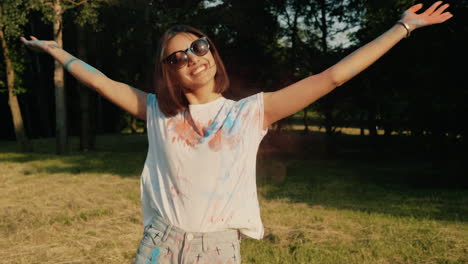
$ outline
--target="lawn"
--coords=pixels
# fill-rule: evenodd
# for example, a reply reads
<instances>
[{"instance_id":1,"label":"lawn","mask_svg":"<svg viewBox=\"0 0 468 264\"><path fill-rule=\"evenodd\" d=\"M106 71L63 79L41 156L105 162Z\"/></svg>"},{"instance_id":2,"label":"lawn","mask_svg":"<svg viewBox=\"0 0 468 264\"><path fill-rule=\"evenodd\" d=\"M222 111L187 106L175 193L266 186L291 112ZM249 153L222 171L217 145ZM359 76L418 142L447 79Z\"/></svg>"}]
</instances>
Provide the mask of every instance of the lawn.
<instances>
[{"instance_id":1,"label":"lawn","mask_svg":"<svg viewBox=\"0 0 468 264\"><path fill-rule=\"evenodd\" d=\"M319 159L316 155L309 157L262 158L259 162L258 186L262 217L266 232L264 240L242 239L242 263L360 263L426 263L443 264L468 263L468 193L466 188L439 187L435 184L416 185L414 180L433 179L433 173L445 173L436 170L426 161L399 159ZM66 156L54 155L54 139L34 140L35 153L18 153L14 142L0 142L0 263L131 263L142 233L139 180L147 149L146 137L142 135L108 135L97 137L97 151L83 153L74 151ZM72 138L71 149L77 149L77 138Z\"/></svg>"}]
</instances>

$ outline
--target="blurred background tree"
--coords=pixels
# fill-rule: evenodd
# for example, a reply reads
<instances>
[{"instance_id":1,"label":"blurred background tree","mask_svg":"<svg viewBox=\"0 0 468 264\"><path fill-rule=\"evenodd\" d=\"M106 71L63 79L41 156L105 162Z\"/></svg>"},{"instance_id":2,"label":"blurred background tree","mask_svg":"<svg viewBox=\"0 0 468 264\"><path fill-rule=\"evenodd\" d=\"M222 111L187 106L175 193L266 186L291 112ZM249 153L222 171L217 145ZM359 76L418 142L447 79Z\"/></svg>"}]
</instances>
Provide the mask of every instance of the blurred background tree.
<instances>
[{"instance_id":1,"label":"blurred background tree","mask_svg":"<svg viewBox=\"0 0 468 264\"><path fill-rule=\"evenodd\" d=\"M356 49L388 30L399 18L403 11L416 2L411 0L379 1L375 0L317 1L293 0L274 1L270 0L249 1L245 0L201 0L145 1L141 0L59 1L34 0L27 3L33 9L20 15L22 22L14 23L27 35L34 35L42 39L58 39L58 30L63 30L63 48L99 69L112 79L118 80L147 91L152 91L152 76L158 39L166 29L175 24L188 24L199 28L213 39L225 63L231 79L231 88L226 97L236 99L261 91L274 91L310 75L319 73ZM362 133L352 142L379 153L400 144L409 152L414 151L430 155L435 159L466 152L467 129L464 120L468 109L464 99L467 95L466 67L458 67L467 61L468 23L465 15L468 5L467 1L447 1L455 17L445 23L418 30L401 42L375 64L355 78L300 112L275 124L270 134L290 132L294 127L302 129L306 137L317 137L311 132L313 127L323 128L326 153L333 156L346 148L339 136L344 127L356 128ZM55 131L51 127L66 127L72 136L81 136L81 150L93 149L95 133L144 133L144 122L135 119L87 89L66 89L63 102L51 103L55 95L52 88L61 82L52 77L58 70L49 56L28 52L10 37L10 54L17 54L16 72L24 71L15 77L25 92L19 98L19 105L23 107L24 129L31 138L56 136L62 138L62 128ZM14 139L15 131L11 116L3 115L0 139ZM52 6L62 4L62 22L58 22ZM2 9L13 9L18 1L9 0L2 2ZM1 82L6 88L6 64L0 66ZM73 87L78 85L73 78L65 78L64 86ZM69 117L68 122L57 116L55 123L52 116L66 113ZM424 6L428 7L433 1L423 0ZM0 100L7 102L7 95L2 93ZM2 106L1 114L11 111ZM60 111L62 103L67 111ZM49 23L58 23L52 28Z\"/></svg>"}]
</instances>

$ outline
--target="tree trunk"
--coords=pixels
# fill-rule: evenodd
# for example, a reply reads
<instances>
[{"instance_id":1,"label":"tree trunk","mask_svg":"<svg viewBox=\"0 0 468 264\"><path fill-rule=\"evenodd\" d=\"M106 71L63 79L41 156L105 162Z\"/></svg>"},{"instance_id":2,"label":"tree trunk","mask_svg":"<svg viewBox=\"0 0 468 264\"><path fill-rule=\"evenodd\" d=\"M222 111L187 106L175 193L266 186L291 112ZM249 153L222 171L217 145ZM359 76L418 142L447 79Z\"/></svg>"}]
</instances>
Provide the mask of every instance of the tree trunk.
<instances>
[{"instance_id":1,"label":"tree trunk","mask_svg":"<svg viewBox=\"0 0 468 264\"><path fill-rule=\"evenodd\" d=\"M90 95L91 97L90 91L88 88L79 83L78 82L77 86L79 98L80 112L80 150L85 151L94 149L93 138L92 140L93 135L91 127ZM87 61L87 57L85 43L86 43L85 36L84 28L80 26L77 26L77 36L78 40L77 47L77 54L80 59Z\"/></svg>"},{"instance_id":2,"label":"tree trunk","mask_svg":"<svg viewBox=\"0 0 468 264\"><path fill-rule=\"evenodd\" d=\"M333 115L332 110L333 104L328 100L324 100L323 104L325 105L325 121L326 137L326 141L327 153L329 157L334 157L337 151L336 146L334 142L333 136L334 132L333 127ZM328 51L328 41L327 43L328 35L327 12L327 6L325 0L319 0L320 12L320 21L321 41L321 46L323 54L326 54Z\"/></svg>"},{"instance_id":3,"label":"tree trunk","mask_svg":"<svg viewBox=\"0 0 468 264\"><path fill-rule=\"evenodd\" d=\"M44 75L45 73L39 60L38 54L34 53L32 55L35 66L35 70L31 71L34 73L35 85L33 92L36 102L38 109L39 122L41 127L40 132L35 132L39 134L38 135L46 137L53 137L52 129L52 125L51 121L49 117L49 100L47 94L48 92L45 86ZM29 24L32 35L37 36L36 31L34 26L37 21L34 18Z\"/></svg>"},{"instance_id":4,"label":"tree trunk","mask_svg":"<svg viewBox=\"0 0 468 264\"><path fill-rule=\"evenodd\" d=\"M25 132L21 111L18 101L17 97L14 90L14 81L15 77L13 68L5 36L2 28L0 28L0 41L2 46L7 76L7 83L9 100L8 101L12 116L15 133L17 141L20 147L21 151L31 151L32 149L28 139Z\"/></svg>"},{"instance_id":5,"label":"tree trunk","mask_svg":"<svg viewBox=\"0 0 468 264\"><path fill-rule=\"evenodd\" d=\"M63 154L67 153L68 149L67 138L67 119L66 110L65 93L64 74L64 70L61 64L55 59L54 76L55 96L56 118L56 154ZM57 43L59 47L63 47L62 32L63 28L62 27L62 5L61 0L55 0L53 3L53 7L55 15L53 26L54 39Z\"/></svg>"}]
</instances>

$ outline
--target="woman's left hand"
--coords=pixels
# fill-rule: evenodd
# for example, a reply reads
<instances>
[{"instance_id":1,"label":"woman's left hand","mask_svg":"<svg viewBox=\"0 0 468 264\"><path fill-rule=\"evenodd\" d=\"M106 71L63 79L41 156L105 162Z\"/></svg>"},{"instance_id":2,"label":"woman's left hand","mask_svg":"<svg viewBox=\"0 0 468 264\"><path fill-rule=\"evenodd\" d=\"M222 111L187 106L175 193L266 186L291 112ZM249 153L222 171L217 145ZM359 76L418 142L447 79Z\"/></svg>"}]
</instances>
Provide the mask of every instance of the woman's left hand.
<instances>
[{"instance_id":1,"label":"woman's left hand","mask_svg":"<svg viewBox=\"0 0 468 264\"><path fill-rule=\"evenodd\" d=\"M400 20L400 21L404 22L409 25L411 31L418 28L430 25L442 23L454 16L449 12L444 12L449 6L449 4L440 5L444 2L442 1L438 1L433 4L427 10L420 14L415 13L422 8L423 4L417 4L411 7L404 12Z\"/></svg>"}]
</instances>

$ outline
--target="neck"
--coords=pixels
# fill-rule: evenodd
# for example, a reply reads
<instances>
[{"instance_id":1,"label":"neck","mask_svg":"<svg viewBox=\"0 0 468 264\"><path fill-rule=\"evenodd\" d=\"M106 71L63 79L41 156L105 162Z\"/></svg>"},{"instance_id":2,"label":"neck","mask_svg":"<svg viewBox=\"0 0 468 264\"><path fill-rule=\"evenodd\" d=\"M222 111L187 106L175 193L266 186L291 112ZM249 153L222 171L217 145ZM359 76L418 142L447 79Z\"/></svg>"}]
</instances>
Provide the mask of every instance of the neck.
<instances>
[{"instance_id":1,"label":"neck","mask_svg":"<svg viewBox=\"0 0 468 264\"><path fill-rule=\"evenodd\" d=\"M211 102L223 96L222 95L213 91L214 89L214 82L211 82L211 83L199 88L191 90L190 91L185 93L185 95L190 105L199 104L203 104Z\"/></svg>"}]
</instances>

